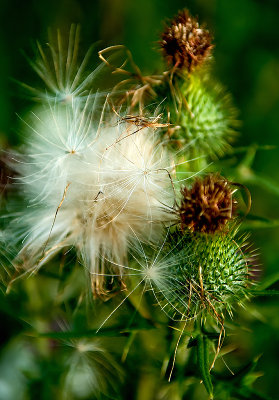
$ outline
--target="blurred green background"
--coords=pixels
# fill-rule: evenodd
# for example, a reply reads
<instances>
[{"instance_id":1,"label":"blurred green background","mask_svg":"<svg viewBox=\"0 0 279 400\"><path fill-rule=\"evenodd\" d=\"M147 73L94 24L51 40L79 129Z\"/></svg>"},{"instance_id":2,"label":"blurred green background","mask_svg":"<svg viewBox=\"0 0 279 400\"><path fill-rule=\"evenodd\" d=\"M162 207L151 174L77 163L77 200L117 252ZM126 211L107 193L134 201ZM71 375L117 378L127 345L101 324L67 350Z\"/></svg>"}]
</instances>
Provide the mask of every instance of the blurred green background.
<instances>
[{"instance_id":1,"label":"blurred green background","mask_svg":"<svg viewBox=\"0 0 279 400\"><path fill-rule=\"evenodd\" d=\"M199 0L193 1L163 0L46 0L29 1L1 0L0 39L0 144L5 148L19 143L19 121L15 113L23 114L30 105L25 99L17 96L18 88L9 78L30 83L35 76L22 54L22 50L28 54L32 54L32 41L37 39L43 42L47 39L47 27L69 27L72 22L80 22L82 29L82 47L86 50L91 43L98 42L100 48L115 44L125 44L132 52L136 62L144 72L149 73L159 71L162 65L157 43L165 19L174 16L180 8L188 7L193 15L198 15L201 22L205 22L213 34L216 47L214 51L215 59L214 72L216 76L232 93L242 121L241 134L236 146L255 144L277 146L272 150L260 150L256 152L253 167L256 174L254 178L247 182L253 201L251 213L274 221L274 227L265 227L251 231L251 239L255 248L259 248L259 260L262 278L278 272L279 231L278 227L279 215L279 61L279 0ZM237 336L240 355L245 359L262 354L257 368L265 373L256 383L257 388L274 399L278 399L279 321L279 310L277 298L266 299L258 298L256 302L257 317L245 315L248 332L241 331ZM6 346L17 328L11 318L6 316L5 306L1 306L1 346Z\"/></svg>"}]
</instances>

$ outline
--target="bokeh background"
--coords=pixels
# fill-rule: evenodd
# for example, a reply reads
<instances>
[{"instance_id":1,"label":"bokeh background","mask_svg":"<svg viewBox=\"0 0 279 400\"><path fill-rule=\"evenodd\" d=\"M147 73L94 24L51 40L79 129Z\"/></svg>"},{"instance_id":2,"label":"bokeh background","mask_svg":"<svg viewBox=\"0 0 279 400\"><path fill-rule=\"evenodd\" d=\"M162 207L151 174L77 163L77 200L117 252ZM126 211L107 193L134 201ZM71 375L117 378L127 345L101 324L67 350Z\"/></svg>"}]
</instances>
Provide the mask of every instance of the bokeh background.
<instances>
[{"instance_id":1,"label":"bokeh background","mask_svg":"<svg viewBox=\"0 0 279 400\"><path fill-rule=\"evenodd\" d=\"M23 115L30 105L24 96L18 96L20 89L11 79L30 83L35 76L22 53L32 54L32 44L36 38L43 43L47 39L47 27L58 27L68 29L72 22L80 23L82 30L82 48L87 49L90 44L96 42L99 48L115 44L125 44L132 52L136 62L145 73L158 72L162 66L157 44L164 20L176 14L179 9L188 8L193 15L198 15L201 22L205 22L214 35L215 49L214 74L232 93L242 121L241 135L235 146L258 145L270 145L275 146L267 150L251 151L253 173L247 168L247 184L253 199L251 214L263 217L259 222L260 229L249 228L254 247L259 249L258 261L261 266L260 274L262 278L279 273L279 149L279 4L277 0L187 0L90 0L77 1L71 0L0 0L0 146L5 148L17 145L20 141L20 122L16 114ZM256 387L274 399L278 398L279 322L279 312L278 299L261 297L255 300L256 307L251 315L246 311L243 324L247 326L247 330L241 330L236 335L240 356L245 360L261 355L257 369L263 372L263 376L257 381ZM1 347L0 360L15 333L21 328L7 311L9 305L1 294L0 320L1 324Z\"/></svg>"}]
</instances>

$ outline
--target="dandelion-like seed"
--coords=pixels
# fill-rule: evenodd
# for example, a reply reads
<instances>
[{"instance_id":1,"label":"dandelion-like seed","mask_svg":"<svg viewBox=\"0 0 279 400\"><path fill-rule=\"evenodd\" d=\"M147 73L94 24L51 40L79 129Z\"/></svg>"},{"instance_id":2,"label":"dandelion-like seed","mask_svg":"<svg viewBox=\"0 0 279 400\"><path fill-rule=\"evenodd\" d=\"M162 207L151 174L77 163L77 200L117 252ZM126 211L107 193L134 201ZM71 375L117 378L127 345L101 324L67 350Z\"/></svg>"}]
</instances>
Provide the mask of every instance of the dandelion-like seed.
<instances>
[{"instance_id":1,"label":"dandelion-like seed","mask_svg":"<svg viewBox=\"0 0 279 400\"><path fill-rule=\"evenodd\" d=\"M199 25L198 21L189 14L188 10L183 10L167 25L165 30L162 35L162 39L160 43L164 56L169 64L180 70L186 70L189 72L201 65L209 58L213 46L211 40L211 36L208 30Z\"/></svg>"},{"instance_id":2,"label":"dandelion-like seed","mask_svg":"<svg viewBox=\"0 0 279 400\"><path fill-rule=\"evenodd\" d=\"M194 232L214 233L222 230L225 226L233 217L234 212L236 208L236 200L232 198L235 190L226 179L217 174L209 174L203 179L197 178L190 189L186 187L181 188L181 193L182 197L178 212L182 229L187 228Z\"/></svg>"},{"instance_id":3,"label":"dandelion-like seed","mask_svg":"<svg viewBox=\"0 0 279 400\"><path fill-rule=\"evenodd\" d=\"M79 101L84 104L90 97L93 101L96 95L92 93L94 81L100 70L101 66L90 72L86 71L92 52L92 46L87 52L83 60L80 60L79 53L80 29L79 25L72 24L70 30L68 40L65 40L58 29L55 36L55 32L50 31L49 36L49 41L46 47L37 42L37 56L36 61L28 60L34 70L45 84L45 89L38 89L21 82L21 85L31 93L34 100L40 101L51 102L71 103L72 100Z\"/></svg>"},{"instance_id":4,"label":"dandelion-like seed","mask_svg":"<svg viewBox=\"0 0 279 400\"><path fill-rule=\"evenodd\" d=\"M66 373L63 380L63 398L67 399L72 397L82 399L94 395L94 398L98 398L107 393L115 384L115 379L120 377L120 368L98 340L87 340L81 339L77 340L73 339L64 342L70 348L66 354L69 353L69 356L65 359Z\"/></svg>"},{"instance_id":5,"label":"dandelion-like seed","mask_svg":"<svg viewBox=\"0 0 279 400\"><path fill-rule=\"evenodd\" d=\"M179 267L180 258L176 251L176 247L180 244L181 239L170 250L168 247L169 232L167 232L160 246L156 245L145 247L134 232L135 238L135 244L130 254L131 258L127 264L122 266L124 281L128 281L132 276L135 284L129 292L118 305L107 317L98 328L98 332L127 299L138 289L142 289L142 296L147 291L152 291L158 305L165 314L171 319L175 319L178 312L176 308L187 310L187 306L182 297L176 296L178 286L181 286L178 279L177 271ZM127 283L128 288L131 283Z\"/></svg>"},{"instance_id":6,"label":"dandelion-like seed","mask_svg":"<svg viewBox=\"0 0 279 400\"><path fill-rule=\"evenodd\" d=\"M78 250L82 261L91 275L94 293L103 293L105 286L104 274L107 267L118 272L121 277L121 265L125 261L134 236L133 231L143 242L152 242L159 239L162 231L162 222L169 219L166 209L173 203L173 191L170 178L171 163L163 146L158 141L157 133L151 128L139 128L126 121L117 122L115 117L108 117L108 121L101 120L97 127L93 121L92 110L87 110L74 102L69 106L59 105L53 106L49 105L43 112L34 114L32 123L27 122L28 130L33 130L33 135L29 136L24 155L19 156L18 170L21 175L19 181L23 186L25 197L29 202L29 206L18 220L15 226L24 244L21 254L28 254L28 259L36 265L30 267L36 270L62 248L74 246Z\"/></svg>"}]
</instances>

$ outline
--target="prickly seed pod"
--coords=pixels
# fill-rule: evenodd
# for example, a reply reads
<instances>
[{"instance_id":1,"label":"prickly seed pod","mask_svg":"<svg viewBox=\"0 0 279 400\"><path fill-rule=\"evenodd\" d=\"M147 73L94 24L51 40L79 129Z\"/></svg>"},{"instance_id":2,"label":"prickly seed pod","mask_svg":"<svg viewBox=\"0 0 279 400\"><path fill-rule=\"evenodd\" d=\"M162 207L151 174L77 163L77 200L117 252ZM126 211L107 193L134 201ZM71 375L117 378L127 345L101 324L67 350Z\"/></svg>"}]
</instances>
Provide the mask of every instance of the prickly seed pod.
<instances>
[{"instance_id":1,"label":"prickly seed pod","mask_svg":"<svg viewBox=\"0 0 279 400\"><path fill-rule=\"evenodd\" d=\"M171 126L165 133L166 138L170 139L170 145L175 148L183 148L188 158L202 157L206 156L213 160L225 154L231 148L231 144L237 135L237 130L240 124L237 118L239 114L234 107L230 94L226 93L223 87L218 83L216 83L207 75L194 74L185 78L181 78L175 92L175 102L172 97L168 97L169 121ZM166 95L167 89L162 93Z\"/></svg>"},{"instance_id":2,"label":"prickly seed pod","mask_svg":"<svg viewBox=\"0 0 279 400\"><path fill-rule=\"evenodd\" d=\"M242 303L249 295L249 267L251 256L244 251L246 237L236 238L238 230L234 228L231 232L211 235L199 233L184 232L178 231L172 235L175 245L175 251L171 252L168 249L166 260L162 254L165 264L170 257L168 272L161 285L155 285L154 293L162 309L174 320L193 318L202 310L206 310L220 321L221 314L226 310L231 316L234 305Z\"/></svg>"},{"instance_id":3,"label":"prickly seed pod","mask_svg":"<svg viewBox=\"0 0 279 400\"><path fill-rule=\"evenodd\" d=\"M182 230L189 229L194 232L214 233L223 230L228 221L232 220L236 205L236 201L233 197L234 190L226 179L217 174L209 174L203 179L197 178L191 188L183 187L181 191L182 198L181 203L177 211L180 218L180 222Z\"/></svg>"},{"instance_id":4,"label":"prickly seed pod","mask_svg":"<svg viewBox=\"0 0 279 400\"><path fill-rule=\"evenodd\" d=\"M225 92L222 86L213 82L207 77L202 77L195 74L184 80L180 88L180 93L182 108L177 112L173 111L171 114L171 123L180 127L176 131L177 139L187 147L188 151L196 156L205 155L215 159L219 156L221 156L230 148L230 144L236 136L236 130L239 125L237 118L237 112L232 103L231 96Z\"/></svg>"},{"instance_id":5,"label":"prickly seed pod","mask_svg":"<svg viewBox=\"0 0 279 400\"><path fill-rule=\"evenodd\" d=\"M197 67L201 66L210 56L213 46L211 42L212 39L210 33L204 27L199 25L198 21L190 15L188 10L183 10L167 25L162 35L162 39L160 43L164 56L168 63L170 65L180 70L185 70L190 72Z\"/></svg>"}]
</instances>

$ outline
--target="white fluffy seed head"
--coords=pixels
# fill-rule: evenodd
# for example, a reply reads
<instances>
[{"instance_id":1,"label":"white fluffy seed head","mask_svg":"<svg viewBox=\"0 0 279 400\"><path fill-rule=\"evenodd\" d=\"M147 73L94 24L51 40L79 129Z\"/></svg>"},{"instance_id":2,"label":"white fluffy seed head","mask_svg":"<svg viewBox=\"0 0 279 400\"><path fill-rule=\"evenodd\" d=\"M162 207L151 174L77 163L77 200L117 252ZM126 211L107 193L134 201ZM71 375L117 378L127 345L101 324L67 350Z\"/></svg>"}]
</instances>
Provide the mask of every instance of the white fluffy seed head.
<instances>
[{"instance_id":1,"label":"white fluffy seed head","mask_svg":"<svg viewBox=\"0 0 279 400\"><path fill-rule=\"evenodd\" d=\"M73 102L70 106L61 105L49 106L33 115L33 122L28 122L29 134L24 152L17 167L25 196L30 203L18 221L24 246L22 252L27 255L34 268L38 267L63 247L76 246L84 263L91 274L95 291L102 292L104 285L104 276L108 262L121 276L120 264L126 260L128 250L135 238L145 242L156 241L161 237L162 223L169 219L166 209L173 204L173 193L170 175L171 162L155 131L150 128L139 129L130 123L110 117L109 122L100 121L99 126L94 125L93 111L86 108L81 109L79 104Z\"/></svg>"},{"instance_id":2,"label":"white fluffy seed head","mask_svg":"<svg viewBox=\"0 0 279 400\"><path fill-rule=\"evenodd\" d=\"M45 87L43 89L29 86L25 84L21 84L31 95L33 100L41 102L52 102L64 104L69 104L73 101L77 101L84 105L87 100L93 101L96 97L97 88L94 88L97 76L98 76L102 67L101 63L94 71L87 72L87 68L92 52L92 47L88 50L83 59L80 59L79 53L80 31L79 25L72 24L68 35L64 36L60 30L49 31L49 39L46 47L37 42L37 52L35 61L28 60L34 70L43 82Z\"/></svg>"},{"instance_id":3,"label":"white fluffy seed head","mask_svg":"<svg viewBox=\"0 0 279 400\"><path fill-rule=\"evenodd\" d=\"M73 396L76 398L87 398L93 395L101 396L114 387L117 378L118 382L121 377L121 372L120 368L104 348L99 341L93 340L72 340L66 344L70 347L68 350L69 355L66 359L64 380L63 385L63 398L67 399Z\"/></svg>"}]
</instances>

